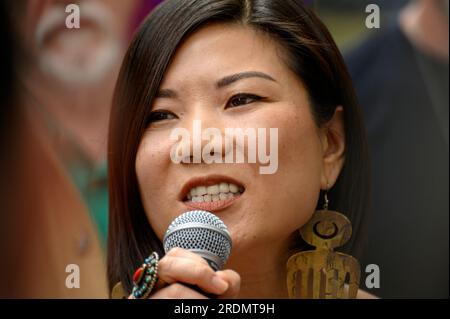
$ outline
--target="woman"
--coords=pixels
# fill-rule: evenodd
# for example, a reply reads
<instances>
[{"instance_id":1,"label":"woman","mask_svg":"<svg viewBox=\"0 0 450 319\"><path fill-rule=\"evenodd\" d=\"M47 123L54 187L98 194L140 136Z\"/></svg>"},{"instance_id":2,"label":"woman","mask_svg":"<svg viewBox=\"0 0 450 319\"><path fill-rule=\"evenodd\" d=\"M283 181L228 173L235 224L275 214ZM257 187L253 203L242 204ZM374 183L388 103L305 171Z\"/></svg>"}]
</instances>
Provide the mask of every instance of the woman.
<instances>
[{"instance_id":1,"label":"woman","mask_svg":"<svg viewBox=\"0 0 450 319\"><path fill-rule=\"evenodd\" d=\"M291 254L307 248L297 233L323 204L325 193L331 208L346 214L353 224L353 238L346 248L354 252L361 241L359 230L367 200L367 160L365 136L352 86L340 54L327 29L300 1L236 0L168 0L155 9L140 28L127 52L117 84L111 117L109 148L110 214L108 270L110 289L120 280L126 293L132 292L134 271L152 251L164 256L161 241L170 222L184 212L201 205L200 201L217 201L212 212L223 220L231 233L233 248L225 269L214 273L200 256L182 249L173 249L158 261L158 281L149 298L201 298L213 294L226 298L287 298L286 263ZM191 130L194 120L200 120L203 128L214 127L222 132L227 128L278 128L278 168L273 174L261 174L257 163L175 163L170 155L177 142L169 137L176 127ZM209 196L204 191L228 185L226 199ZM203 148L206 142L202 140L197 147ZM218 157L226 157L223 148ZM197 146L194 140L187 149Z\"/></svg>"}]
</instances>

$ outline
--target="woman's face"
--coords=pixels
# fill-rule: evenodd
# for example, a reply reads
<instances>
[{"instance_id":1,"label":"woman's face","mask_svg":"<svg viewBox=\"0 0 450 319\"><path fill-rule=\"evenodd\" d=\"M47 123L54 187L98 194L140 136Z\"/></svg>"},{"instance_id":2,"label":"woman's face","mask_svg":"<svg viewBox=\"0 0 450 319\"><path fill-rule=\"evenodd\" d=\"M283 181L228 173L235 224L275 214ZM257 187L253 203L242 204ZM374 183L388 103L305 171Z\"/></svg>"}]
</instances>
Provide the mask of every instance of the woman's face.
<instances>
[{"instance_id":1,"label":"woman's face","mask_svg":"<svg viewBox=\"0 0 450 319\"><path fill-rule=\"evenodd\" d=\"M340 170L340 163L329 156L338 150L332 147L325 131L316 125L312 115L307 93L301 81L282 61L280 48L271 38L250 28L237 25L214 24L203 27L184 41L167 70L160 88L160 97L156 98L151 106L153 112L166 110L155 115L143 136L139 147L135 165L142 201L149 221L161 241L170 222L179 215L195 207L205 207L197 203L200 194L203 200L217 202L205 204L229 227L233 242L233 255L285 247L291 234L308 221L315 210L320 189L333 184ZM171 140L170 135L175 128L186 128L193 139L193 120L201 120L201 130L211 127L219 129L224 136L226 128L265 129L269 138L269 128L278 128L278 146L277 170L272 174L261 174L260 168L268 164L250 163L246 159L244 163L173 163L170 153L177 141ZM244 72L261 72L268 76L233 77L233 81L222 81L222 85L216 85L222 78ZM231 195L230 182L241 191ZM193 189L194 204L187 194ZM209 142L202 140L199 145L203 147ZM194 147L195 141L190 139L189 147ZM214 197L217 191L225 194Z\"/></svg>"}]
</instances>

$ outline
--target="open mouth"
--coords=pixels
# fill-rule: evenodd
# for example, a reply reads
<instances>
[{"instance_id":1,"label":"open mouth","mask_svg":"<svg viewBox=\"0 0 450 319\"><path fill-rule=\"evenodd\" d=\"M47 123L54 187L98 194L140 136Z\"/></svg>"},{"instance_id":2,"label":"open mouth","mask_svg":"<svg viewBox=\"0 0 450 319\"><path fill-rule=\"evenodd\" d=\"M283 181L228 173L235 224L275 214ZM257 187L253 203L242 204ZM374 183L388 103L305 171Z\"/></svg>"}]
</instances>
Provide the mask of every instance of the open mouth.
<instances>
[{"instance_id":1,"label":"open mouth","mask_svg":"<svg viewBox=\"0 0 450 319\"><path fill-rule=\"evenodd\" d=\"M191 180L185 187L183 191L184 195L182 200L187 207L194 209L201 209L211 211L215 211L223 209L229 206L239 198L245 191L245 187L237 181L230 181L229 178L221 177L209 177Z\"/></svg>"},{"instance_id":2,"label":"open mouth","mask_svg":"<svg viewBox=\"0 0 450 319\"><path fill-rule=\"evenodd\" d=\"M223 182L209 186L202 185L191 188L183 201L198 202L217 202L215 201L230 199L236 196L240 196L244 192L244 188L232 183Z\"/></svg>"}]
</instances>

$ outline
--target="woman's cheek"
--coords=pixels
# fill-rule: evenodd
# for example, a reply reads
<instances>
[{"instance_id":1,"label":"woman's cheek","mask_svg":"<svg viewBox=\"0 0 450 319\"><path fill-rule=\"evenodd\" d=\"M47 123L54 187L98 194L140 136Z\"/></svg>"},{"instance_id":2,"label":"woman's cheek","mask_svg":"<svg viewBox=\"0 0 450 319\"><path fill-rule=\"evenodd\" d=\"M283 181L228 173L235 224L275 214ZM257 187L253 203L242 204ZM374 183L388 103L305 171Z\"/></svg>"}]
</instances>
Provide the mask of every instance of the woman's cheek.
<instances>
[{"instance_id":1,"label":"woman's cheek","mask_svg":"<svg viewBox=\"0 0 450 319\"><path fill-rule=\"evenodd\" d=\"M170 150L171 146L170 142L169 135L162 132L147 132L143 135L136 157L136 171L139 181L139 176L143 176L142 180L151 178L153 180L158 179L158 175L162 177L162 174L157 174L162 169L166 169L170 161Z\"/></svg>"},{"instance_id":2,"label":"woman's cheek","mask_svg":"<svg viewBox=\"0 0 450 319\"><path fill-rule=\"evenodd\" d=\"M170 163L169 151L170 149L169 139L158 138L155 134L151 135L147 133L143 137L136 156L135 167L141 199L145 210L149 220L157 232L160 223L164 224L162 219L152 215L155 212L162 211L167 204L165 196L163 196L164 189L163 185L167 185L167 173Z\"/></svg>"},{"instance_id":3,"label":"woman's cheek","mask_svg":"<svg viewBox=\"0 0 450 319\"><path fill-rule=\"evenodd\" d=\"M268 112L260 122L267 127L274 127L278 129L278 170L272 175L261 175L260 179L263 184L262 199L267 215L265 220L273 220L273 225L279 225L280 230L274 228L274 232L293 231L306 223L314 212L320 191L321 161L321 147L316 124L313 120L309 108L303 108L292 105L280 105L278 109L285 112ZM278 192L281 188L284 192ZM266 200L269 196L272 200Z\"/></svg>"}]
</instances>

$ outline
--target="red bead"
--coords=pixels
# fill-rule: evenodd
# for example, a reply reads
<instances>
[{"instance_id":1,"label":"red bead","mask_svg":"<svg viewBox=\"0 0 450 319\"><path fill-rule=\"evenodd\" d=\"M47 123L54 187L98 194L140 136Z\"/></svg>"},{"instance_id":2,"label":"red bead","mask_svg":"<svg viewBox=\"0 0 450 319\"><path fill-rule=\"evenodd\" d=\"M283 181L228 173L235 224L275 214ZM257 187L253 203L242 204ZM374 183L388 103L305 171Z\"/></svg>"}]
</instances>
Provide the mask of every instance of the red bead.
<instances>
[{"instance_id":1,"label":"red bead","mask_svg":"<svg viewBox=\"0 0 450 319\"><path fill-rule=\"evenodd\" d=\"M133 276L133 282L136 284L138 284L142 278L144 273L144 269L141 267L139 268L135 271L135 272Z\"/></svg>"}]
</instances>

